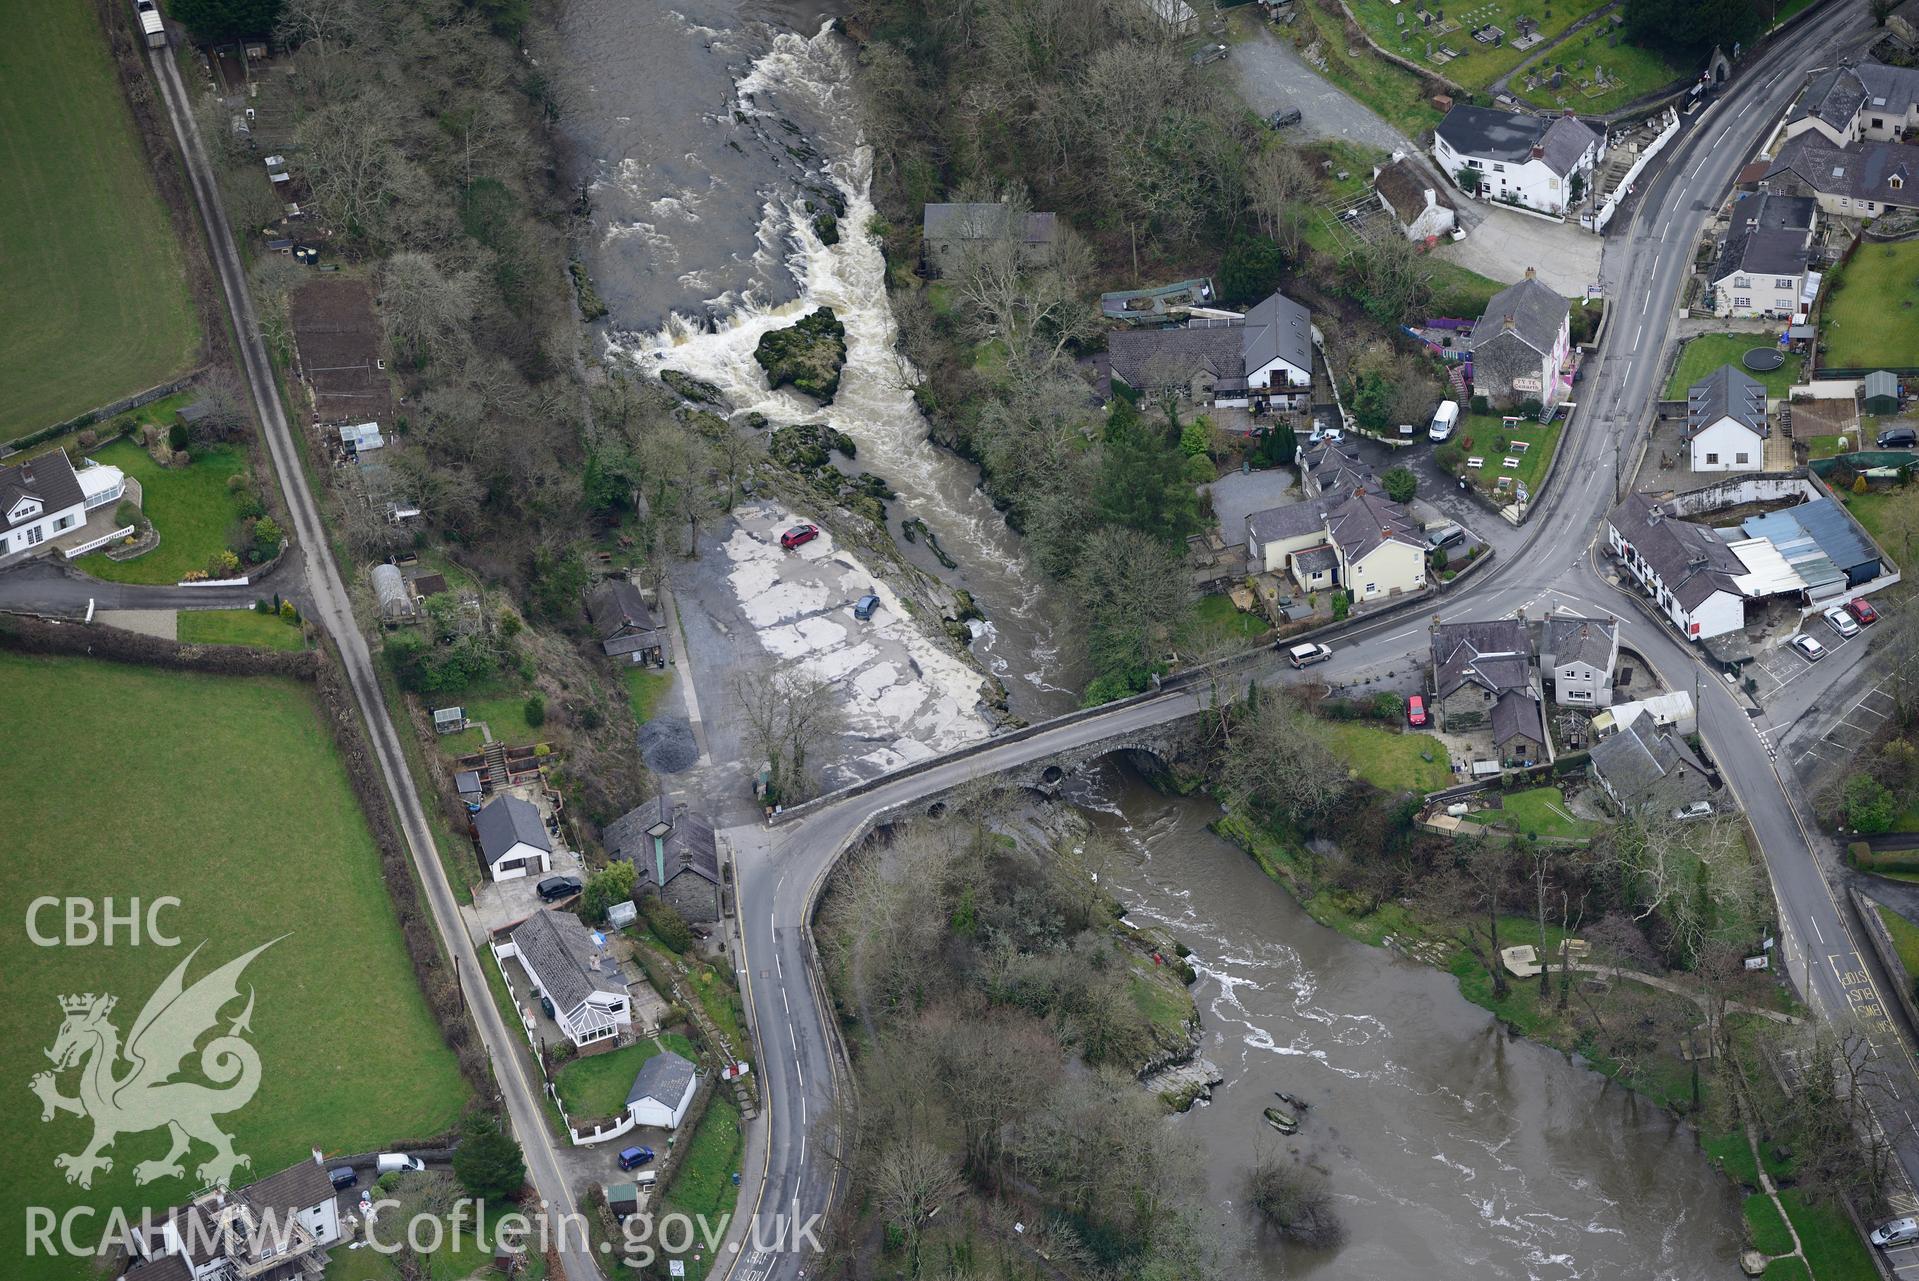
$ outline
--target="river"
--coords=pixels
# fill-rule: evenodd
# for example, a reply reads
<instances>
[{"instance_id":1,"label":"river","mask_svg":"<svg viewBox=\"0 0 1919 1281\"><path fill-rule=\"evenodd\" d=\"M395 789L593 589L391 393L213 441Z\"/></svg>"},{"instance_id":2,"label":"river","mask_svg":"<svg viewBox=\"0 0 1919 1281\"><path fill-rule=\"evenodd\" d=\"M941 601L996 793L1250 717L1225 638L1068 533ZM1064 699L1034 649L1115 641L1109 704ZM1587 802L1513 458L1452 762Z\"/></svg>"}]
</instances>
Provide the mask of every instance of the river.
<instances>
[{"instance_id":1,"label":"river","mask_svg":"<svg viewBox=\"0 0 1919 1281\"><path fill-rule=\"evenodd\" d=\"M1206 1055L1226 1078L1213 1100L1172 1123L1202 1143L1209 1157L1208 1195L1231 1274L1364 1281L1393 1277L1592 1279L1735 1277L1742 1218L1735 1190L1700 1151L1689 1127L1549 1048L1509 1036L1487 1012L1462 998L1451 976L1354 941L1318 924L1249 858L1205 828L1217 810L1208 800L1162 796L1125 771L1113 767L1081 781L1074 797L1117 849L1101 878L1138 923L1162 924L1191 949ZM1259 1149L1294 1149L1328 1174L1350 1239L1336 1250L1313 1252L1260 1239L1240 1203L1244 1175ZM1281 1140L1259 1117L1280 1089L1309 1103L1299 1135Z\"/></svg>"},{"instance_id":2,"label":"river","mask_svg":"<svg viewBox=\"0 0 1919 1281\"><path fill-rule=\"evenodd\" d=\"M1205 831L1206 803L1162 797L1124 775L1103 773L1080 797L1126 851L1108 879L1138 917L1165 922L1195 952L1207 1054L1228 1077L1213 1103L1175 1121L1207 1147L1220 1241L1244 1274L1266 1277L1601 1278L1732 1276L1740 1227L1736 1199L1682 1126L1550 1050L1507 1037L1486 1013L1461 999L1451 978L1319 928L1246 858ZM735 0L636 6L608 0L567 0L564 29L569 137L595 209L587 262L612 311L607 350L651 372L674 367L720 386L735 406L781 423L827 420L855 438L859 461L899 489L891 520L919 515L960 564L944 572L919 544L904 549L920 565L971 591L989 619L973 649L1006 682L1014 709L1034 717L1071 705L1051 603L1014 536L979 490L975 468L930 444L895 346L879 245L868 232L870 158L856 140L848 48L824 23L837 15L817 3ZM1278 1141L1258 1118L1276 1088L1304 1096L1313 1106L1295 1145L1329 1170L1351 1237L1339 1250L1308 1253L1256 1240L1235 1200L1257 1144ZM836 403L824 411L798 395L770 392L750 353L760 334L830 304L848 328L849 359ZM839 245L821 245L802 202L828 183L845 204Z\"/></svg>"},{"instance_id":3,"label":"river","mask_svg":"<svg viewBox=\"0 0 1919 1281\"><path fill-rule=\"evenodd\" d=\"M870 191L871 153L858 142L850 47L815 5L724 3L670 8L570 0L565 32L574 116L568 127L582 178L593 192L594 226L587 262L613 316L608 350L651 373L674 368L720 387L736 411L761 413L774 425L826 421L853 437L859 466L883 477L900 493L887 509L896 542L916 565L971 593L986 619L975 627L974 654L1007 685L1011 709L1033 719L1072 707L1075 678L1061 652L1055 603L980 485L976 467L928 442L929 427L910 395L915 373L898 354ZM761 335L830 305L846 327L848 356L837 398L825 409L799 393L770 391L752 353ZM843 204L838 244L822 244L805 203L830 189ZM923 520L958 566L943 568L925 543L904 540L900 524L913 516Z\"/></svg>"}]
</instances>

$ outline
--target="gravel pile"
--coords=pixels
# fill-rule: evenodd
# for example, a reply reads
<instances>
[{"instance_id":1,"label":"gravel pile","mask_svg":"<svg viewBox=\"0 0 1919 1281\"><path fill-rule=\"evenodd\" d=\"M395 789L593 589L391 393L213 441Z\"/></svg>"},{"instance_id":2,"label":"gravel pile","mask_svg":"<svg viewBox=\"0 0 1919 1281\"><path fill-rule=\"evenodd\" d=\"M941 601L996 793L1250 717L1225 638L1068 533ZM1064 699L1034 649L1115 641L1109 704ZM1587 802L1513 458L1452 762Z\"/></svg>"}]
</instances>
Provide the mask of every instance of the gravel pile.
<instances>
[{"instance_id":1,"label":"gravel pile","mask_svg":"<svg viewBox=\"0 0 1919 1281\"><path fill-rule=\"evenodd\" d=\"M637 738L640 753L645 764L656 773L675 774L690 768L698 759L698 750L689 722L673 717L661 717L649 721L640 728Z\"/></svg>"}]
</instances>

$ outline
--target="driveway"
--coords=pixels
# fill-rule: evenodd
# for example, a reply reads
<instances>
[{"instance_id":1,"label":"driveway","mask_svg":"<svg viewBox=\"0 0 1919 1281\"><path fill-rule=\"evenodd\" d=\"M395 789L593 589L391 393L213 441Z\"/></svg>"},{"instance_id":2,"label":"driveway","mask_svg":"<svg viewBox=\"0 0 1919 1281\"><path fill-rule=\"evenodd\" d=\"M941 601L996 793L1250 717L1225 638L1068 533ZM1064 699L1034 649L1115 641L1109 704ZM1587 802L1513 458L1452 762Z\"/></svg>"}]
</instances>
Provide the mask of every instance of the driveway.
<instances>
[{"instance_id":1,"label":"driveway","mask_svg":"<svg viewBox=\"0 0 1919 1281\"><path fill-rule=\"evenodd\" d=\"M1222 541L1229 547L1245 545L1246 537L1246 520L1251 514L1299 501L1301 496L1295 485L1295 473L1292 468L1284 467L1246 473L1232 472L1201 488L1203 493L1209 490Z\"/></svg>"},{"instance_id":2,"label":"driveway","mask_svg":"<svg viewBox=\"0 0 1919 1281\"><path fill-rule=\"evenodd\" d=\"M1302 122L1286 131L1289 137L1305 140L1344 139L1386 151L1419 152L1415 144L1365 106L1330 83L1301 58L1290 42L1274 34L1269 25L1258 21L1247 38L1231 46L1229 62L1244 99L1263 117L1285 106L1300 109Z\"/></svg>"},{"instance_id":3,"label":"driveway","mask_svg":"<svg viewBox=\"0 0 1919 1281\"><path fill-rule=\"evenodd\" d=\"M1435 447L1428 439L1396 450L1361 437L1348 437L1348 448L1379 473L1399 465L1412 471L1419 481L1414 514L1425 516L1418 508L1427 508L1467 529L1474 540L1491 546L1497 554L1516 552L1526 539L1523 527L1514 527L1487 506L1459 489L1457 481L1437 466L1433 459ZM1450 549L1456 556L1463 554L1463 544Z\"/></svg>"},{"instance_id":4,"label":"driveway","mask_svg":"<svg viewBox=\"0 0 1919 1281\"><path fill-rule=\"evenodd\" d=\"M1539 278L1566 297L1584 297L1588 285L1599 283L1604 239L1571 225L1526 215L1452 192L1467 234L1462 241L1443 243L1435 252L1438 256L1503 284L1522 280L1528 267L1535 268Z\"/></svg>"}]
</instances>

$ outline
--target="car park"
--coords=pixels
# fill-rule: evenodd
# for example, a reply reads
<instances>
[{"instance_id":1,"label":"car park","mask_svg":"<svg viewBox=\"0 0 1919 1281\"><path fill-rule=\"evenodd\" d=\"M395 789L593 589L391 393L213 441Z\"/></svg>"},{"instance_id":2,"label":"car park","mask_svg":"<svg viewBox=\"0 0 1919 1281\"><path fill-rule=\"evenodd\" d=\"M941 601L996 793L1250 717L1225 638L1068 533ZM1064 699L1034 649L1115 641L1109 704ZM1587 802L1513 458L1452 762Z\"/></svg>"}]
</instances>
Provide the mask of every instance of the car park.
<instances>
[{"instance_id":1,"label":"car park","mask_svg":"<svg viewBox=\"0 0 1919 1281\"><path fill-rule=\"evenodd\" d=\"M1869 1233L1869 1239L1873 1245L1880 1248L1919 1241L1919 1218L1905 1217L1881 1223Z\"/></svg>"},{"instance_id":2,"label":"car park","mask_svg":"<svg viewBox=\"0 0 1919 1281\"><path fill-rule=\"evenodd\" d=\"M561 900L582 892L583 883L580 877L569 875L556 875L542 879L536 887L539 897L544 901L549 903Z\"/></svg>"},{"instance_id":3,"label":"car park","mask_svg":"<svg viewBox=\"0 0 1919 1281\"><path fill-rule=\"evenodd\" d=\"M1409 725L1413 727L1423 727L1428 719L1422 695L1413 695L1408 699L1407 717Z\"/></svg>"},{"instance_id":4,"label":"car park","mask_svg":"<svg viewBox=\"0 0 1919 1281\"><path fill-rule=\"evenodd\" d=\"M787 530L780 536L780 544L783 549L792 550L819 538L820 532L817 526L810 524L801 524Z\"/></svg>"},{"instance_id":5,"label":"car park","mask_svg":"<svg viewBox=\"0 0 1919 1281\"><path fill-rule=\"evenodd\" d=\"M1825 657L1827 650L1818 640L1804 633L1800 633L1791 638L1790 645L1809 661L1816 661Z\"/></svg>"},{"instance_id":6,"label":"car park","mask_svg":"<svg viewBox=\"0 0 1919 1281\"><path fill-rule=\"evenodd\" d=\"M1863 626L1872 624L1879 619L1876 610L1865 597L1857 597L1847 603L1846 609L1857 622Z\"/></svg>"},{"instance_id":7,"label":"car park","mask_svg":"<svg viewBox=\"0 0 1919 1281\"><path fill-rule=\"evenodd\" d=\"M1837 607L1831 607L1822 612L1822 617L1828 626L1843 639L1852 637L1860 631L1859 625L1847 611Z\"/></svg>"}]
</instances>

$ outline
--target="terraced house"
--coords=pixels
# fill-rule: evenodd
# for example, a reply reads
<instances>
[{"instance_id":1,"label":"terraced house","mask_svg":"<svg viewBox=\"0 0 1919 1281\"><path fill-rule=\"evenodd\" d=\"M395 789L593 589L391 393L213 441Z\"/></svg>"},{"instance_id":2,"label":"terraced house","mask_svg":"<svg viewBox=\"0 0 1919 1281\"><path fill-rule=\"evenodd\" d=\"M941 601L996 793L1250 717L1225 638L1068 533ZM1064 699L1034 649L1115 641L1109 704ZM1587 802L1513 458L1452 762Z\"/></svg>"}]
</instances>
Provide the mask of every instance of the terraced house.
<instances>
[{"instance_id":1,"label":"terraced house","mask_svg":"<svg viewBox=\"0 0 1919 1281\"><path fill-rule=\"evenodd\" d=\"M1815 75L1787 117L1786 140L1763 177L1767 190L1816 199L1821 210L1837 216L1870 217L1919 206L1919 148L1903 141L1919 123L1919 70L1866 62L1854 66L1840 65Z\"/></svg>"}]
</instances>

